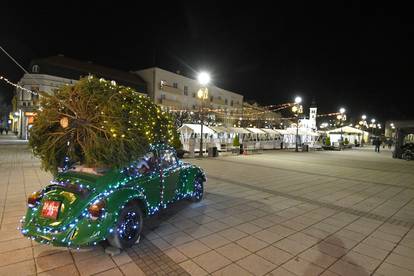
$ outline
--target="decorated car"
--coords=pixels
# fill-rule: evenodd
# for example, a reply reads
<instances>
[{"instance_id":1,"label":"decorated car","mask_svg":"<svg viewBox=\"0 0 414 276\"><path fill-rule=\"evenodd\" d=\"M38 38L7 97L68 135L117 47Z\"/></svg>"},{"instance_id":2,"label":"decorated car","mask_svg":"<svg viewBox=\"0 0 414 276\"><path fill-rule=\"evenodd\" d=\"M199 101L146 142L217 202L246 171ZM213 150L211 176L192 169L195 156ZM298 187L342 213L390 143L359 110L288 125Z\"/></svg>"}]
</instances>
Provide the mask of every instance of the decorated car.
<instances>
[{"instance_id":1,"label":"decorated car","mask_svg":"<svg viewBox=\"0 0 414 276\"><path fill-rule=\"evenodd\" d=\"M188 199L199 202L203 196L203 189L206 178L202 170L198 167L177 159L175 150L170 146L162 145L151 145L150 150L141 158L131 163L128 167L121 169L115 169L99 172L76 166L57 174L51 184L29 196L27 213L22 222L21 232L25 236L39 242L59 246L80 247L94 245L106 239L110 245L119 248L127 248L136 243L143 228L144 218L155 214L177 200Z\"/></svg>"}]
</instances>

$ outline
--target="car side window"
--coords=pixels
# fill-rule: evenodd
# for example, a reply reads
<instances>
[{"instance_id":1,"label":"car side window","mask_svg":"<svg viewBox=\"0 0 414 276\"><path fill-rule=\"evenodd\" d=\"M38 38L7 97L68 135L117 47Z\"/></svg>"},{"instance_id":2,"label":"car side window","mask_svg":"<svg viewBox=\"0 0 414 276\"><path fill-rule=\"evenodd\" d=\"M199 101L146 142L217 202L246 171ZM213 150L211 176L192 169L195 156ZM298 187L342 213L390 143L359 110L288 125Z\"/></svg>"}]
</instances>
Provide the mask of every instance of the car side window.
<instances>
[{"instance_id":1,"label":"car side window","mask_svg":"<svg viewBox=\"0 0 414 276\"><path fill-rule=\"evenodd\" d=\"M154 153L150 152L146 154L141 158L135 162L132 163L127 169L126 173L129 175L134 175L138 174L141 175L145 174L150 173L156 170L156 157Z\"/></svg>"},{"instance_id":2,"label":"car side window","mask_svg":"<svg viewBox=\"0 0 414 276\"><path fill-rule=\"evenodd\" d=\"M177 159L175 155L174 151L170 150L161 150L160 153L160 158L161 168L164 169L168 169L177 165Z\"/></svg>"}]
</instances>

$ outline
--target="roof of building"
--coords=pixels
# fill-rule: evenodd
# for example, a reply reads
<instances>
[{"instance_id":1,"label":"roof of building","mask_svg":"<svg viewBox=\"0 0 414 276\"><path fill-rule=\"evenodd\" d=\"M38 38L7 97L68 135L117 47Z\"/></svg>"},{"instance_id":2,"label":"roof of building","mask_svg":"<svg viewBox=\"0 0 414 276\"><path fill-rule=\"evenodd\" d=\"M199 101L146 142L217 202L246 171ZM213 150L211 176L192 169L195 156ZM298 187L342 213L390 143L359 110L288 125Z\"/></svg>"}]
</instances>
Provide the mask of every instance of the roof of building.
<instances>
[{"instance_id":1,"label":"roof of building","mask_svg":"<svg viewBox=\"0 0 414 276\"><path fill-rule=\"evenodd\" d=\"M63 77L76 80L83 76L89 75L90 74L110 80L114 80L121 85L128 86L135 89L139 92L143 93L147 93L147 84L140 76L128 72L99 65L89 62L82 61L60 55L54 56L32 60L30 64L30 72L35 64L39 66L39 67L37 72L32 72L34 74L39 73Z\"/></svg>"}]
</instances>

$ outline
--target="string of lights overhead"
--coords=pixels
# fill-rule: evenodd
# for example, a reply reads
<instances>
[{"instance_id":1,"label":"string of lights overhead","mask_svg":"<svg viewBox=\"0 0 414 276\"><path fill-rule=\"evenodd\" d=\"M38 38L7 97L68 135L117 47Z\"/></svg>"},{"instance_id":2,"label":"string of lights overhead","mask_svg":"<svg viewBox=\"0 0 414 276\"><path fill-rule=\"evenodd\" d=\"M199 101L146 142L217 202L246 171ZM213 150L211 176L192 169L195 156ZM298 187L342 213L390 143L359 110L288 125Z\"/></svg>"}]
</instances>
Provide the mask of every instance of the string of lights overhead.
<instances>
[{"instance_id":1,"label":"string of lights overhead","mask_svg":"<svg viewBox=\"0 0 414 276\"><path fill-rule=\"evenodd\" d=\"M273 110L253 111L250 109L254 109L249 107L241 109L234 109L230 110L220 109L204 108L205 111L221 114L224 116L230 116L228 115L239 116L251 116L264 114L268 113L269 114L273 112L282 110L287 108L291 106L290 102L289 104L287 104L279 105L279 108L271 109ZM179 109L171 109L173 110L169 110L169 112L180 113L187 112L191 112L195 113L199 112L199 110Z\"/></svg>"},{"instance_id":2,"label":"string of lights overhead","mask_svg":"<svg viewBox=\"0 0 414 276\"><path fill-rule=\"evenodd\" d=\"M11 85L22 90L30 93L34 95L38 95L38 93L31 90L23 87L18 84L12 82L5 77L1 75L0 76L0 80L2 80L10 85Z\"/></svg>"},{"instance_id":3,"label":"string of lights overhead","mask_svg":"<svg viewBox=\"0 0 414 276\"><path fill-rule=\"evenodd\" d=\"M321 117L336 116L342 114L338 112L333 112L335 113L320 114L317 115L317 117Z\"/></svg>"}]
</instances>

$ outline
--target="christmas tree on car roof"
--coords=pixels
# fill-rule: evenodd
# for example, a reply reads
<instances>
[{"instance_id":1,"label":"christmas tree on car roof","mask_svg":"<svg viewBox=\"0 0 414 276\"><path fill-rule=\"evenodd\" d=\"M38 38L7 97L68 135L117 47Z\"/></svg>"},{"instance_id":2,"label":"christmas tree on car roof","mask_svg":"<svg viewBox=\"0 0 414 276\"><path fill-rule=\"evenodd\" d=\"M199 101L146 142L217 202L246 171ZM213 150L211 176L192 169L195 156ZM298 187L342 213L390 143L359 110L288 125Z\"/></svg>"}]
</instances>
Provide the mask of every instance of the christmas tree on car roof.
<instances>
[{"instance_id":1,"label":"christmas tree on car roof","mask_svg":"<svg viewBox=\"0 0 414 276\"><path fill-rule=\"evenodd\" d=\"M76 84L61 87L53 95L41 93L40 109L30 131L30 138L29 143L35 155L41 159L43 168L55 174L69 159L72 164L76 162L87 167L98 168L124 167L141 156L147 151L150 144L161 143L167 143L171 145L180 145L179 137L170 115L162 110L149 98L128 87L118 85L114 82L89 76L79 80Z\"/></svg>"}]
</instances>

